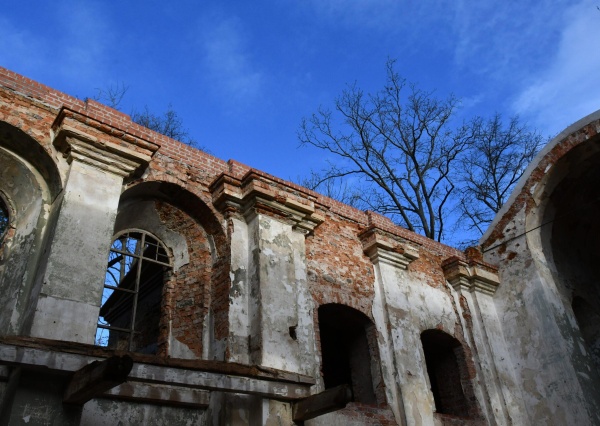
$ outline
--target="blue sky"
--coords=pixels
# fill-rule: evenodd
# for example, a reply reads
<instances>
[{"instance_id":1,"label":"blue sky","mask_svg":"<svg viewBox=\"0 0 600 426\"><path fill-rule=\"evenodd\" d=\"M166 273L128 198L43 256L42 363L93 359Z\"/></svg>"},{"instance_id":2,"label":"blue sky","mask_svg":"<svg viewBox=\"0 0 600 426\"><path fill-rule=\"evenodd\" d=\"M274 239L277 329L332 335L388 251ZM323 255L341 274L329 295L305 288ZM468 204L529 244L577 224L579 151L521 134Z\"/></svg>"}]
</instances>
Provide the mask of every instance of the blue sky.
<instances>
[{"instance_id":1,"label":"blue sky","mask_svg":"<svg viewBox=\"0 0 600 426\"><path fill-rule=\"evenodd\" d=\"M501 2L494 1L338 0L173 1L52 1L11 2L0 10L0 65L80 98L95 96L97 89L120 83L130 87L122 105L124 112L147 105L152 112L163 112L171 103L194 138L221 159L232 158L283 178L294 179L322 166L326 155L311 149L299 148L296 132L302 117L331 104L347 83L356 82L367 91L375 91L384 83L386 58L397 58L397 70L406 78L442 96L452 93L462 99L461 113L466 117L500 112L507 117L516 113L547 135L555 134L572 122L600 108L600 1L532 0Z\"/></svg>"}]
</instances>

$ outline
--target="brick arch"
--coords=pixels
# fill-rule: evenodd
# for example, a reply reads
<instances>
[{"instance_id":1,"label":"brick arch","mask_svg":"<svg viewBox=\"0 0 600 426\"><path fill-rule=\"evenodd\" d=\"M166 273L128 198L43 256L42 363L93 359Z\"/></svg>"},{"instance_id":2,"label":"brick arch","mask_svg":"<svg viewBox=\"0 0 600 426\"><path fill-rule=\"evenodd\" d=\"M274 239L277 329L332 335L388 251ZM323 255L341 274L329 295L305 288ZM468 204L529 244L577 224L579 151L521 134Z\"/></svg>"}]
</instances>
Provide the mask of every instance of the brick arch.
<instances>
[{"instance_id":1,"label":"brick arch","mask_svg":"<svg viewBox=\"0 0 600 426\"><path fill-rule=\"evenodd\" d=\"M586 147L581 151L581 146L589 146L600 137L600 109L567 128L548 143L531 163L515 187L509 199L498 213L488 229L480 240L484 249L495 245L504 239L504 230L518 212L524 208L526 212L526 229L533 229L544 223L548 199L550 195L566 174L564 166L569 157L585 155Z\"/></svg>"},{"instance_id":2,"label":"brick arch","mask_svg":"<svg viewBox=\"0 0 600 426\"><path fill-rule=\"evenodd\" d=\"M26 161L39 175L43 181L42 184L48 188L49 196L49 200L52 200L61 192L63 185L56 163L48 153L41 143L19 128L12 125L4 121L0 121L0 147L17 156Z\"/></svg>"},{"instance_id":3,"label":"brick arch","mask_svg":"<svg viewBox=\"0 0 600 426\"><path fill-rule=\"evenodd\" d=\"M421 334L421 341L425 364L424 368L429 379L430 389L433 395L437 413L468 418L480 418L481 414L473 388L474 372L474 366L467 346L461 341L439 328L424 330Z\"/></svg>"},{"instance_id":4,"label":"brick arch","mask_svg":"<svg viewBox=\"0 0 600 426\"><path fill-rule=\"evenodd\" d=\"M215 238L215 247L219 256L227 252L225 231L221 225L218 213L213 209L208 200L177 183L164 181L155 180L149 181L137 182L129 186L124 192L121 197L122 202L131 199L152 199L165 201L175 206L185 212L200 224L211 235Z\"/></svg>"},{"instance_id":5,"label":"brick arch","mask_svg":"<svg viewBox=\"0 0 600 426\"><path fill-rule=\"evenodd\" d=\"M550 166L548 172L536 187L536 205L531 208L527 216L525 230L531 230L526 237L535 259L542 265L549 265L556 281L561 281L560 264L579 263L587 257L587 266L595 265L596 261L590 254L600 249L597 236L600 232L597 222L597 214L600 210L600 137L599 133L574 146L567 137L559 146L566 145L570 148ZM559 241L565 246L568 257L578 252L575 258L568 261L560 250ZM586 247L588 250L570 250L575 247ZM570 299L569 291L563 293ZM600 119L596 125L600 127ZM592 275L597 275L598 270Z\"/></svg>"},{"instance_id":6,"label":"brick arch","mask_svg":"<svg viewBox=\"0 0 600 426\"><path fill-rule=\"evenodd\" d=\"M547 171L535 189L536 203L529 211L526 219L527 245L538 268L545 276L547 285L552 286L559 294L560 315L568 318L567 327L572 327L572 334L581 338L581 344L572 346L571 356L586 371L595 372L599 364L600 346L596 322L600 315L600 286L597 278L600 274L600 265L596 256L600 250L600 225L598 218L600 211L600 116L596 120L563 134L544 158ZM578 377L585 387L586 381ZM598 375L592 378L597 383Z\"/></svg>"},{"instance_id":7,"label":"brick arch","mask_svg":"<svg viewBox=\"0 0 600 426\"><path fill-rule=\"evenodd\" d=\"M62 183L59 172L53 160L44 149L39 142L19 128L0 120L0 197L8 215L8 227L0 238L0 327L8 334L20 334L29 327L26 309L37 295L41 281L36 279L36 271L43 260L42 256L48 236L49 211L51 216L57 212L50 207L62 189ZM11 316L11 312L19 312Z\"/></svg>"},{"instance_id":8,"label":"brick arch","mask_svg":"<svg viewBox=\"0 0 600 426\"><path fill-rule=\"evenodd\" d=\"M314 311L314 320L317 346L321 363L321 369L323 385L326 389L343 384L350 384L353 392L353 401L367 405L385 407L386 401L376 329L373 319L367 314L345 304L333 302L320 304Z\"/></svg>"},{"instance_id":9,"label":"brick arch","mask_svg":"<svg viewBox=\"0 0 600 426\"><path fill-rule=\"evenodd\" d=\"M216 216L210 207L196 195L174 183L153 181L138 183L128 188L121 197L121 205L126 206L137 203L153 202L153 208L162 224L171 232L181 236L184 241L186 259L177 265L178 258L182 255L174 252L175 266L165 286L163 300L163 312L161 324L161 355L189 358L200 358L213 350L205 347L206 336L214 336L217 340L223 325L219 319L228 317L228 302L217 296L222 293L221 288L229 288L229 255L228 242ZM212 315L215 330L207 330L213 325L205 320Z\"/></svg>"},{"instance_id":10,"label":"brick arch","mask_svg":"<svg viewBox=\"0 0 600 426\"><path fill-rule=\"evenodd\" d=\"M329 304L337 304L346 306L359 312L366 316L369 320L373 321L372 310L373 298L360 298L352 295L346 292L331 290L333 289L328 289L328 291L322 291L317 294L313 294L313 300L315 301L315 305L318 306Z\"/></svg>"}]
</instances>

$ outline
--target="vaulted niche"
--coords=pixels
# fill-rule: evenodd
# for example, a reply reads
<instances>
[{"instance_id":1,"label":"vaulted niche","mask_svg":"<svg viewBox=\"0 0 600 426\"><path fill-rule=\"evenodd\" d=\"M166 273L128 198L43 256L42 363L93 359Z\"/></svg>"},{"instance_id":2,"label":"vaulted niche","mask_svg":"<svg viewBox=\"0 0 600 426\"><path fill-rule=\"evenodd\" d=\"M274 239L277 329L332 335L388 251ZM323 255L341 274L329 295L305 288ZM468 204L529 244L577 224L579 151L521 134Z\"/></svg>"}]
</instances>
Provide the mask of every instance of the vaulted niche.
<instances>
[{"instance_id":1,"label":"vaulted niche","mask_svg":"<svg viewBox=\"0 0 600 426\"><path fill-rule=\"evenodd\" d=\"M420 334L431 388L435 402L436 412L444 414L448 414L465 417L469 416L469 405L463 387L463 383L469 383L466 374L466 366L463 348L458 340L440 330L427 330Z\"/></svg>"},{"instance_id":2,"label":"vaulted niche","mask_svg":"<svg viewBox=\"0 0 600 426\"><path fill-rule=\"evenodd\" d=\"M366 404L377 404L373 383L373 360L379 359L374 337L374 327L370 319L360 312L347 306L336 304L327 304L319 307L318 312L322 362L322 371L325 388L327 389L346 384L351 385L354 401Z\"/></svg>"},{"instance_id":3,"label":"vaulted niche","mask_svg":"<svg viewBox=\"0 0 600 426\"><path fill-rule=\"evenodd\" d=\"M600 137L595 138L573 149L559 161L555 167L561 178L552 191L544 216L544 224L541 229L545 252L553 273L557 287L567 304L571 307L580 332L587 346L587 355L596 367L600 370L600 280L600 172Z\"/></svg>"},{"instance_id":4,"label":"vaulted niche","mask_svg":"<svg viewBox=\"0 0 600 426\"><path fill-rule=\"evenodd\" d=\"M42 285L42 276L39 272L48 250L47 244L51 227L58 211L53 204L62 190L60 176L53 159L36 140L21 130L7 123L0 121L0 309L0 329L4 335L12 335L28 334L32 312L31 308L38 296Z\"/></svg>"},{"instance_id":5,"label":"vaulted niche","mask_svg":"<svg viewBox=\"0 0 600 426\"><path fill-rule=\"evenodd\" d=\"M205 356L214 359L224 360L228 328L230 251L227 240L220 223L207 204L196 195L174 184L163 182L144 182L131 187L124 192L120 201L114 231L117 235L132 229L143 229L149 232L166 246L171 260L162 294L163 302L159 320L158 356L182 359L200 359Z\"/></svg>"},{"instance_id":6,"label":"vaulted niche","mask_svg":"<svg viewBox=\"0 0 600 426\"><path fill-rule=\"evenodd\" d=\"M136 230L119 234L113 242L109 255L96 336L96 344L113 349L126 350L150 354L156 354L158 346L159 325L163 287L166 273L170 268L170 259L164 246L154 236L142 231Z\"/></svg>"}]
</instances>

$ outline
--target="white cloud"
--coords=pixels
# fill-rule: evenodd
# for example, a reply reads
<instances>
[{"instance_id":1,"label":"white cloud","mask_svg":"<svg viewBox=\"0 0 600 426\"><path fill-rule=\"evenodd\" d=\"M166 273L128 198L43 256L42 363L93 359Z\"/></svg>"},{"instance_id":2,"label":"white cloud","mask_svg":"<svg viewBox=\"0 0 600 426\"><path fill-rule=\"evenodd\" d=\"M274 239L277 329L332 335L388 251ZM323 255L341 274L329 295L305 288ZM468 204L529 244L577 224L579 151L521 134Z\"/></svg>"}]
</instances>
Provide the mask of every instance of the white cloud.
<instances>
[{"instance_id":1,"label":"white cloud","mask_svg":"<svg viewBox=\"0 0 600 426\"><path fill-rule=\"evenodd\" d=\"M600 108L600 84L598 78L600 67L600 15L593 0L585 0L571 8L563 16L563 28L557 50L548 67L543 70L539 70L535 79L523 88L514 103L514 109L522 115L530 119L533 124L550 133L557 133L573 122Z\"/></svg>"},{"instance_id":2,"label":"white cloud","mask_svg":"<svg viewBox=\"0 0 600 426\"><path fill-rule=\"evenodd\" d=\"M495 2L488 0L473 2L462 0L454 3L454 9L448 11L452 16L453 26L456 36L454 54L457 65L499 79L506 79L508 73L512 79L518 74L532 66L536 67L545 62L545 52L557 42L557 29L564 25L563 12L570 2L563 0L545 0L537 1L525 0L518 2Z\"/></svg>"},{"instance_id":3,"label":"white cloud","mask_svg":"<svg viewBox=\"0 0 600 426\"><path fill-rule=\"evenodd\" d=\"M95 84L102 80L102 76L107 70L107 59L110 55L110 47L113 43L114 39L108 20L104 15L104 10L97 6L92 2L66 1L61 3L58 9L58 21L62 24L61 33L63 34L59 48L56 53L58 55L61 73L65 76Z\"/></svg>"},{"instance_id":4,"label":"white cloud","mask_svg":"<svg viewBox=\"0 0 600 426\"><path fill-rule=\"evenodd\" d=\"M214 86L227 98L237 102L246 101L255 97L260 93L263 82L263 75L255 67L248 52L243 32L238 20L230 18L216 21L208 25L203 22L202 45L203 61L209 73L210 78Z\"/></svg>"},{"instance_id":5,"label":"white cloud","mask_svg":"<svg viewBox=\"0 0 600 426\"><path fill-rule=\"evenodd\" d=\"M56 3L52 9L55 13L48 15L45 30L33 29L26 29L21 22L19 28L5 17L0 17L0 60L3 66L32 78L51 84L58 84L57 79L67 82L66 86L73 88L90 86L97 83L106 70L105 64L109 45L112 39L111 33L100 9L90 2L75 2L68 1Z\"/></svg>"},{"instance_id":6,"label":"white cloud","mask_svg":"<svg viewBox=\"0 0 600 426\"><path fill-rule=\"evenodd\" d=\"M431 0L426 2L415 0L309 0L305 3L315 12L318 19L326 20L328 25L350 29L367 29L383 40L397 40L399 50L404 53L419 51L419 55L428 52L432 55L451 53L455 63L460 69L498 79L506 78L508 72L514 78L531 64L537 66L547 60L542 52L556 44L558 31L564 24L563 11L572 4L570 0L523 0L516 2L499 2L491 0L470 1L466 0Z\"/></svg>"},{"instance_id":7,"label":"white cloud","mask_svg":"<svg viewBox=\"0 0 600 426\"><path fill-rule=\"evenodd\" d=\"M44 51L44 45L41 41L36 39L31 33L17 28L7 19L0 17L0 63L5 67L23 70L22 72L27 72L37 69L43 61L40 56Z\"/></svg>"}]
</instances>

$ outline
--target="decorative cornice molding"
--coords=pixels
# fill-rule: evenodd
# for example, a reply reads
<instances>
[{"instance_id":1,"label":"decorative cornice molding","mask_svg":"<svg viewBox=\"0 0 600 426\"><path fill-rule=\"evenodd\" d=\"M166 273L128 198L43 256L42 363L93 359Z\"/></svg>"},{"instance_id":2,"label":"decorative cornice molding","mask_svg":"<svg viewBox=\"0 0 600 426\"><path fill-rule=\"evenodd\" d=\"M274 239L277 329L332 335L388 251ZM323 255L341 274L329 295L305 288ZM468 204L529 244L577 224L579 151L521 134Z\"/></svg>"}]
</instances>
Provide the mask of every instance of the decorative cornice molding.
<instances>
[{"instance_id":1,"label":"decorative cornice molding","mask_svg":"<svg viewBox=\"0 0 600 426\"><path fill-rule=\"evenodd\" d=\"M486 263L474 259L464 260L457 257L452 257L445 260L442 264L442 268L446 278L456 291L467 291L471 292L478 291L485 294L492 295L495 293L499 285L499 281L498 272L496 268Z\"/></svg>"},{"instance_id":2,"label":"decorative cornice molding","mask_svg":"<svg viewBox=\"0 0 600 426\"><path fill-rule=\"evenodd\" d=\"M63 153L68 162L75 160L125 178L142 174L150 161L152 156L158 147L135 143L135 141L119 139L107 134L105 138L100 138L92 134L99 134L97 129L85 126L80 116L78 120L69 115L59 115L60 121L55 122L55 135L53 143L58 150Z\"/></svg>"},{"instance_id":3,"label":"decorative cornice molding","mask_svg":"<svg viewBox=\"0 0 600 426\"><path fill-rule=\"evenodd\" d=\"M279 217L291 223L294 230L307 234L312 231L326 219L316 212L314 202L294 196L291 188L287 188L278 183L272 182L266 178L250 171L241 179L223 173L211 184L209 188L213 196L213 204L224 213L236 213L244 216L247 220L259 213L268 213Z\"/></svg>"},{"instance_id":4,"label":"decorative cornice molding","mask_svg":"<svg viewBox=\"0 0 600 426\"><path fill-rule=\"evenodd\" d=\"M414 260L419 258L419 253L417 248L410 244L405 240L400 240L389 235L386 232L375 227L371 227L357 235L362 241L363 247L363 251L370 259L373 264L381 262L402 269L407 269L409 264Z\"/></svg>"}]
</instances>

